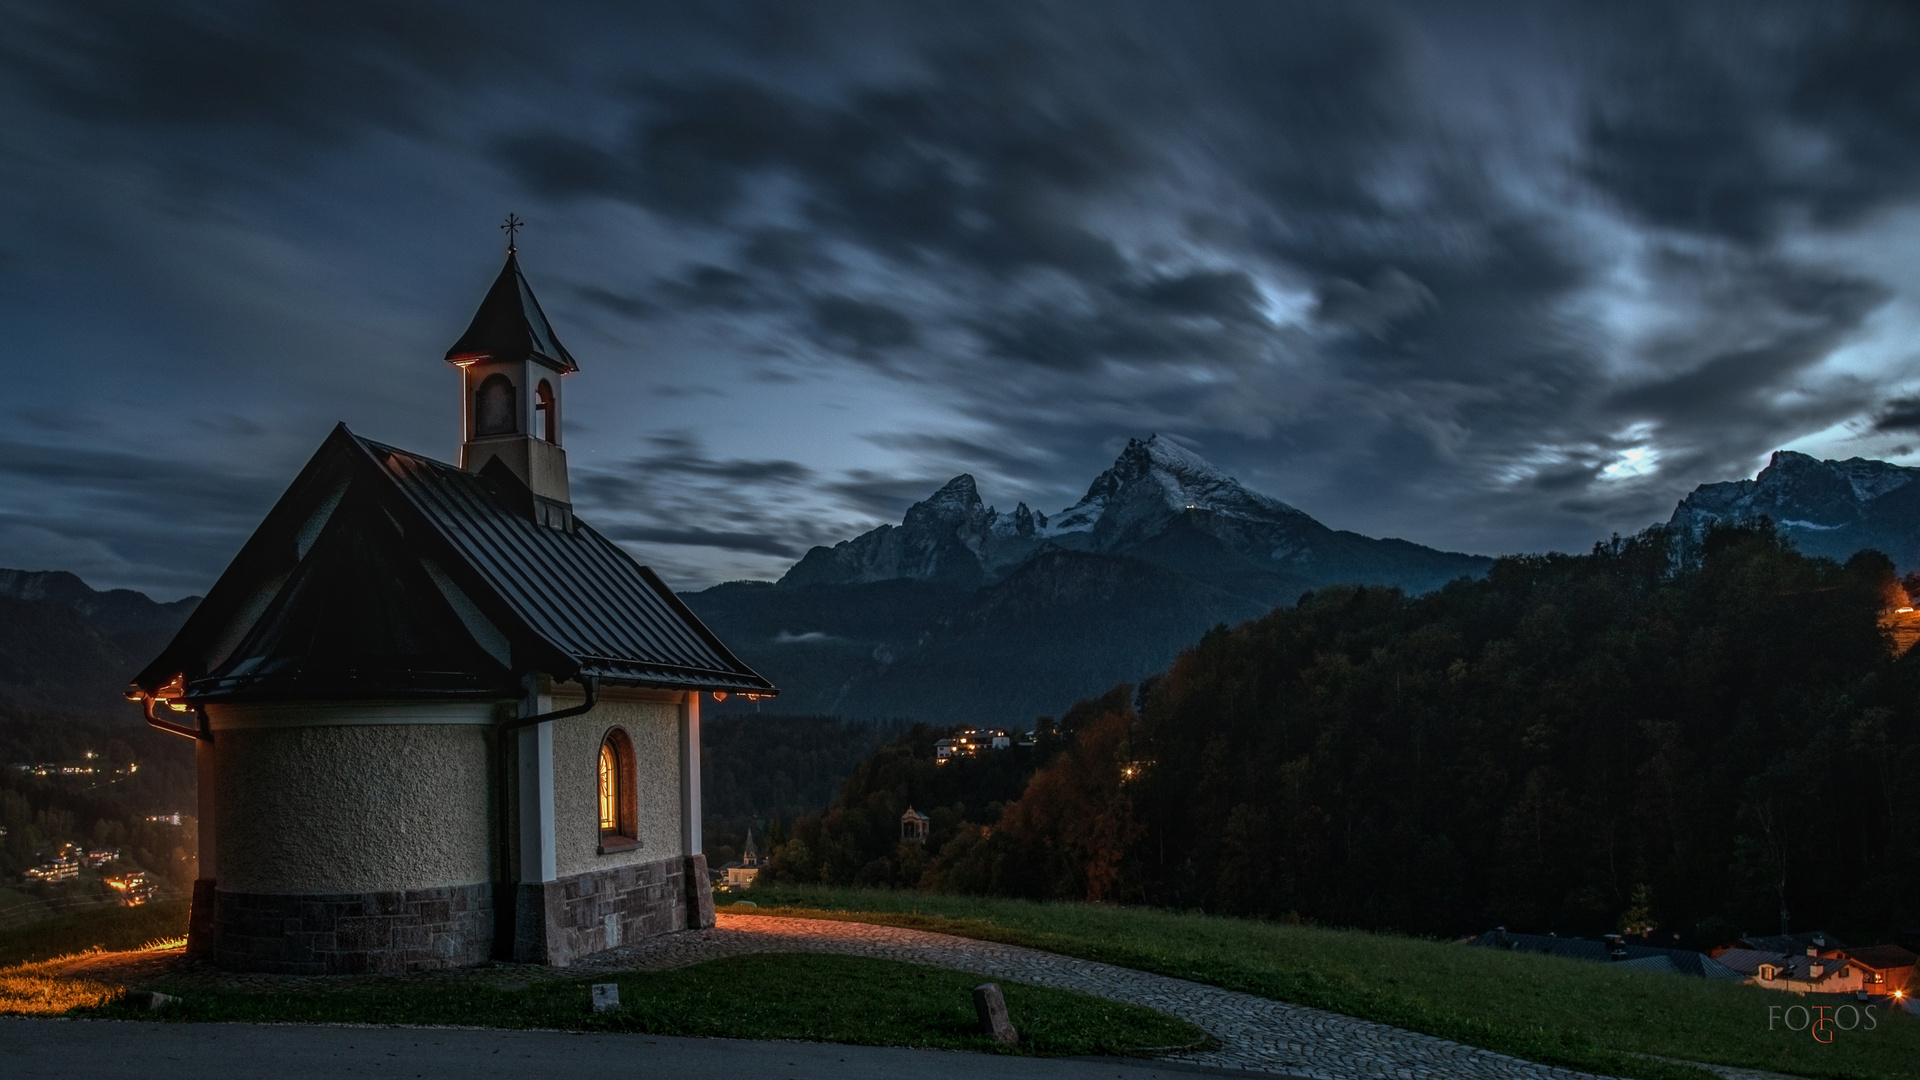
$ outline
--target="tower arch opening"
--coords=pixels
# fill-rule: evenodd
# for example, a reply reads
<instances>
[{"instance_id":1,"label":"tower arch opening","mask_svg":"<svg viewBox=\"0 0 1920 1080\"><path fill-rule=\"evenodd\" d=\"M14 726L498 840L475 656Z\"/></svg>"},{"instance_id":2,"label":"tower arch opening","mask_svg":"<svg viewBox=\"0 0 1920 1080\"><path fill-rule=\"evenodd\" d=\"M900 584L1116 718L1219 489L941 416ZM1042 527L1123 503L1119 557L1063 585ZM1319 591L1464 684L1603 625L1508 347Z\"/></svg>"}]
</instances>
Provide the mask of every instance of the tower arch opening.
<instances>
[{"instance_id":1,"label":"tower arch opening","mask_svg":"<svg viewBox=\"0 0 1920 1080\"><path fill-rule=\"evenodd\" d=\"M479 437L516 434L518 427L515 416L515 388L511 379L503 374L495 373L483 380L475 393L474 408L474 434Z\"/></svg>"},{"instance_id":2,"label":"tower arch opening","mask_svg":"<svg viewBox=\"0 0 1920 1080\"><path fill-rule=\"evenodd\" d=\"M542 378L537 385L535 392L536 426L536 436L549 443L559 444L559 421L557 399L550 381Z\"/></svg>"}]
</instances>

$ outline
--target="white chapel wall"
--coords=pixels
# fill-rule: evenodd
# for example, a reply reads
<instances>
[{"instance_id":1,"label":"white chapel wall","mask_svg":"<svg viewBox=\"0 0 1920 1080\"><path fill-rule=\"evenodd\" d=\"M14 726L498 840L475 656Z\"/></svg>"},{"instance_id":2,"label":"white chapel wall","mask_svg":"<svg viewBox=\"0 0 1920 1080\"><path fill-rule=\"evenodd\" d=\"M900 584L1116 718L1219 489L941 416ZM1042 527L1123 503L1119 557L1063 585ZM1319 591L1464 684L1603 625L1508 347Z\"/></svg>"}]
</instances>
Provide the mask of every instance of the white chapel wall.
<instances>
[{"instance_id":1,"label":"white chapel wall","mask_svg":"<svg viewBox=\"0 0 1920 1080\"><path fill-rule=\"evenodd\" d=\"M492 706L367 706L230 705L209 707L214 730L217 888L229 893L308 894L398 890L481 883L491 879L488 746ZM408 709L432 709L428 723L406 723Z\"/></svg>"},{"instance_id":2,"label":"white chapel wall","mask_svg":"<svg viewBox=\"0 0 1920 1080\"><path fill-rule=\"evenodd\" d=\"M556 869L560 879L600 869L682 857L679 743L679 706L670 701L624 699L608 690L589 714L554 722L553 741ZM604 855L599 853L598 806L598 754L608 730L620 726L632 741L638 792L637 819L640 847ZM555 695L555 708L575 703Z\"/></svg>"}]
</instances>

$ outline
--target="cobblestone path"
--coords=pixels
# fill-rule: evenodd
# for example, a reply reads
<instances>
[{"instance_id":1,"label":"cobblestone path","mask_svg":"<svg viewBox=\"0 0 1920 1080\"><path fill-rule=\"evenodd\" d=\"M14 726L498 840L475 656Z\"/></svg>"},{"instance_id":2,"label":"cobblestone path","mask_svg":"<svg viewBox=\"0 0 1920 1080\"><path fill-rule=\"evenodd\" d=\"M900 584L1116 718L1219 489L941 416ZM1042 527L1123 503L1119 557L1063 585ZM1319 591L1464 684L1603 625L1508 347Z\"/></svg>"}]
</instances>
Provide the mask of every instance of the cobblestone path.
<instances>
[{"instance_id":1,"label":"cobblestone path","mask_svg":"<svg viewBox=\"0 0 1920 1080\"><path fill-rule=\"evenodd\" d=\"M748 953L815 952L871 957L932 965L1013 981L1060 988L1148 1007L1188 1020L1220 1041L1216 1051L1167 1054L1167 1060L1337 1080L1385 1078L1465 1080L1535 1080L1583 1077L1587 1074L1537 1064L1376 1023L1193 982L1020 947L915 930L861 923L721 913L715 930L671 935L598 954L567 969L571 972L668 969Z\"/></svg>"}]
</instances>

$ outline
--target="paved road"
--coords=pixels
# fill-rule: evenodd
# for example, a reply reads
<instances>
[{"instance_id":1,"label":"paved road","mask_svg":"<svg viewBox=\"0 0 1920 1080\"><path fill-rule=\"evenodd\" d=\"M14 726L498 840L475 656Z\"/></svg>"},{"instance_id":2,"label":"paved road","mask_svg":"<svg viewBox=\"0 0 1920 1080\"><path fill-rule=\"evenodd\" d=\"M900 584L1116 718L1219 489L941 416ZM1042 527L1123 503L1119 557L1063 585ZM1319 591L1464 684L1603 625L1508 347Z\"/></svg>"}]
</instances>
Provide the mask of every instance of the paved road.
<instances>
[{"instance_id":1,"label":"paved road","mask_svg":"<svg viewBox=\"0 0 1920 1080\"><path fill-rule=\"evenodd\" d=\"M448 1029L283 1025L158 1023L0 1018L0 1075L12 1080L69 1080L99 1077L136 1077L142 1080L523 1080L617 1077L627 1080L1031 1080L1193 1080L1193 1067L1123 1059L1042 1059L937 1051L801 1043L694 1039L641 1035Z\"/></svg>"}]
</instances>

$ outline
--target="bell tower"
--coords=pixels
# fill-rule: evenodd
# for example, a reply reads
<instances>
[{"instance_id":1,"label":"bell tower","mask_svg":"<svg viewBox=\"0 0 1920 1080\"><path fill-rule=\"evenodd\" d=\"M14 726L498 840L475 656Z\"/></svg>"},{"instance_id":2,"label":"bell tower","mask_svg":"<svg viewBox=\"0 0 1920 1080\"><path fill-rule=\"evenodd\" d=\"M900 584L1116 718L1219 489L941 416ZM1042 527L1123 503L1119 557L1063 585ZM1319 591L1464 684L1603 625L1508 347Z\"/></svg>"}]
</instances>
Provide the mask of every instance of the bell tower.
<instances>
[{"instance_id":1,"label":"bell tower","mask_svg":"<svg viewBox=\"0 0 1920 1080\"><path fill-rule=\"evenodd\" d=\"M531 515L542 524L570 530L572 517L569 482L562 440L563 421L562 390L564 378L579 371L576 362L554 333L519 266L511 230L518 222L510 217L507 259L463 336L447 351L446 360L460 370L462 403L461 467L470 472L496 476L507 473L531 495Z\"/></svg>"}]
</instances>

